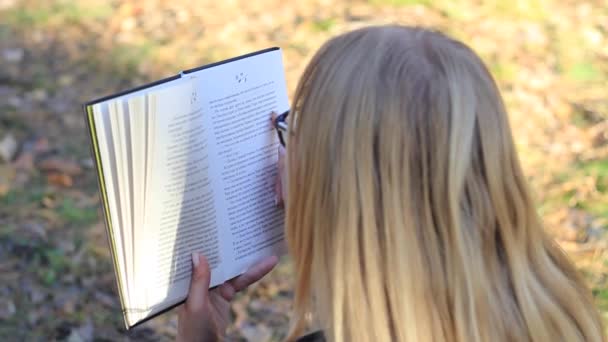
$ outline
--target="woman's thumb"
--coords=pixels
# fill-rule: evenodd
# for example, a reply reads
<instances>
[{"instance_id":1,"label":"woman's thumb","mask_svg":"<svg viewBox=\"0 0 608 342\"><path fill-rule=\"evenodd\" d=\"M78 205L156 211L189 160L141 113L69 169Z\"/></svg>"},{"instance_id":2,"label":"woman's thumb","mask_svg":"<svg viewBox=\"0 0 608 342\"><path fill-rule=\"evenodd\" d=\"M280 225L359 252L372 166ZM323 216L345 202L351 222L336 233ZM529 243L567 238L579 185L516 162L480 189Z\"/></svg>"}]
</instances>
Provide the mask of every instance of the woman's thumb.
<instances>
[{"instance_id":1,"label":"woman's thumb","mask_svg":"<svg viewBox=\"0 0 608 342\"><path fill-rule=\"evenodd\" d=\"M209 265L205 257L196 252L192 252L192 256L193 268L189 292L186 304L186 309L191 312L197 312L204 309L205 303L207 299L210 282L210 270Z\"/></svg>"}]
</instances>

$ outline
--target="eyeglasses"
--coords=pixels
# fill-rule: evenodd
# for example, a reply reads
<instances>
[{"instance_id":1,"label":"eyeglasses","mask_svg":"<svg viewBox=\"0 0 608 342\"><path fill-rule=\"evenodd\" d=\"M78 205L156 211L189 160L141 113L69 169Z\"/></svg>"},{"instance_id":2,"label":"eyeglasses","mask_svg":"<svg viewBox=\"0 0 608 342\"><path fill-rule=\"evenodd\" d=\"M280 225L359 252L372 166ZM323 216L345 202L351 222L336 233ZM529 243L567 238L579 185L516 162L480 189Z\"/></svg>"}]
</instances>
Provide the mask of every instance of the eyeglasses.
<instances>
[{"instance_id":1,"label":"eyeglasses","mask_svg":"<svg viewBox=\"0 0 608 342\"><path fill-rule=\"evenodd\" d=\"M285 148L288 134L287 117L289 114L289 110L288 110L276 117L275 121L274 122L274 126L277 131L278 136L281 144Z\"/></svg>"}]
</instances>

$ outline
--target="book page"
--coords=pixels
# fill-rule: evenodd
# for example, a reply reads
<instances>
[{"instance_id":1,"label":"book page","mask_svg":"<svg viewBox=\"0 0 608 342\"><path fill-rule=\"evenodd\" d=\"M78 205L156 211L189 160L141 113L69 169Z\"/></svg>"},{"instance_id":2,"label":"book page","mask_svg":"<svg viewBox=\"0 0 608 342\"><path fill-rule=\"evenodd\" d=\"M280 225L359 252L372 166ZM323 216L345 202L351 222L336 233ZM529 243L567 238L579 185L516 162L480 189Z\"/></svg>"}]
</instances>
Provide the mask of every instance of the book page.
<instances>
[{"instance_id":1,"label":"book page","mask_svg":"<svg viewBox=\"0 0 608 342\"><path fill-rule=\"evenodd\" d=\"M146 116L147 96L142 95L125 100L128 106L130 137L130 142L132 154L132 174L131 181L133 208L132 216L133 220L133 229L132 236L134 254L146 244L141 244L146 235L140 236L142 230L135 228L145 226L145 210L146 188L146 181L148 173L146 166L147 160L148 142L146 138L148 121ZM134 264L132 276L136 288L143 286L141 283L142 276L147 272L146 267L146 262L141 258L138 260L133 260ZM146 304L145 291L135 291L130 295L135 307L140 307Z\"/></svg>"},{"instance_id":2,"label":"book page","mask_svg":"<svg viewBox=\"0 0 608 342\"><path fill-rule=\"evenodd\" d=\"M145 217L144 231L140 234L146 235L144 252L137 254L140 266L146 262L151 266L146 270L146 296L151 312L186 298L192 269L191 252L198 251L207 257L212 271L212 283L217 284L223 280L218 229L215 212L214 193L210 185L211 179L208 172L209 160L205 130L201 120L203 112L191 82L181 82L174 87L148 93L148 116L150 129L148 138L154 145L154 150L149 159L148 172L150 183L146 190Z\"/></svg>"},{"instance_id":3,"label":"book page","mask_svg":"<svg viewBox=\"0 0 608 342\"><path fill-rule=\"evenodd\" d=\"M270 119L271 111L281 112L288 109L288 100L280 51L273 51L197 72L194 76L197 80L199 92L203 97L208 118L211 157L214 161L211 172L218 178L217 193L219 225L222 229L222 250L230 251L229 262L223 266L227 280L242 273L262 256L284 253L283 211L276 207L274 199L278 140Z\"/></svg>"},{"instance_id":4,"label":"book page","mask_svg":"<svg viewBox=\"0 0 608 342\"><path fill-rule=\"evenodd\" d=\"M109 216L109 224L111 243L116 254L111 256L116 264L119 286L119 290L122 291L121 296L126 302L122 304L128 305L130 297L128 289L130 286L126 267L127 263L125 250L127 242L121 224L121 209L118 191L119 186L118 181L118 173L116 163L115 145L112 137L109 107L107 103L93 105L93 113L94 121L100 161L103 166L100 171L102 172L105 182L104 186L106 191Z\"/></svg>"},{"instance_id":5,"label":"book page","mask_svg":"<svg viewBox=\"0 0 608 342\"><path fill-rule=\"evenodd\" d=\"M133 258L134 242L132 234L133 228L132 214L133 204L132 187L133 183L132 172L132 157L130 140L130 119L125 111L124 104L121 98L108 102L110 128L111 136L115 146L115 164L117 168L117 176L118 186L117 191L120 208L120 230L124 236L126 268L128 283L128 290L131 294L134 290L133 275L134 269Z\"/></svg>"}]
</instances>

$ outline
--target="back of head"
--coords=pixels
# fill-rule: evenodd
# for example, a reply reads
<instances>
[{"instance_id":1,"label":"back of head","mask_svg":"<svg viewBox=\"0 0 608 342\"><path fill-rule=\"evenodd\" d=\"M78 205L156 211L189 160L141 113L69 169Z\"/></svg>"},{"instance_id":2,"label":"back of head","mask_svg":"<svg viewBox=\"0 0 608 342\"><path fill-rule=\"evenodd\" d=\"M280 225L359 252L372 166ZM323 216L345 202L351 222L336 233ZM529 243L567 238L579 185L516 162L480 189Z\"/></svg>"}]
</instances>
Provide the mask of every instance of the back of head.
<instances>
[{"instance_id":1,"label":"back of head","mask_svg":"<svg viewBox=\"0 0 608 342\"><path fill-rule=\"evenodd\" d=\"M337 37L325 44L311 61L298 85L290 122L294 134L288 145L289 198L287 212L287 238L295 261L297 277L295 307L299 320L313 310L331 340L365 341L602 341L601 321L588 291L574 268L543 231L522 174L501 97L493 79L475 53L462 44L434 31L396 26L363 28Z\"/></svg>"}]
</instances>

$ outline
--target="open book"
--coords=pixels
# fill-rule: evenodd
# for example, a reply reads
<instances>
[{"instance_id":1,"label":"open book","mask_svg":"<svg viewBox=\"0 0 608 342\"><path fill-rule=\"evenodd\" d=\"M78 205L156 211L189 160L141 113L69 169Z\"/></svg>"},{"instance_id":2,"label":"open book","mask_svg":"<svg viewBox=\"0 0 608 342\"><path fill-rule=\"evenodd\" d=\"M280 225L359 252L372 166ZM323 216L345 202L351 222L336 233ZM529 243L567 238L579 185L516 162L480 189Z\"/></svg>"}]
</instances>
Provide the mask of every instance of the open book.
<instances>
[{"instance_id":1,"label":"open book","mask_svg":"<svg viewBox=\"0 0 608 342\"><path fill-rule=\"evenodd\" d=\"M211 268L211 286L215 286L238 275L265 256L282 254L284 250L283 212L275 206L274 193L278 141L270 120L270 112L283 112L289 108L280 48L272 48L184 72L176 76L126 92L90 102L85 105L86 118L90 131L94 159L96 163L109 240L126 327L130 328L183 302L187 295L191 274L191 253L196 250L206 256Z\"/></svg>"}]
</instances>

